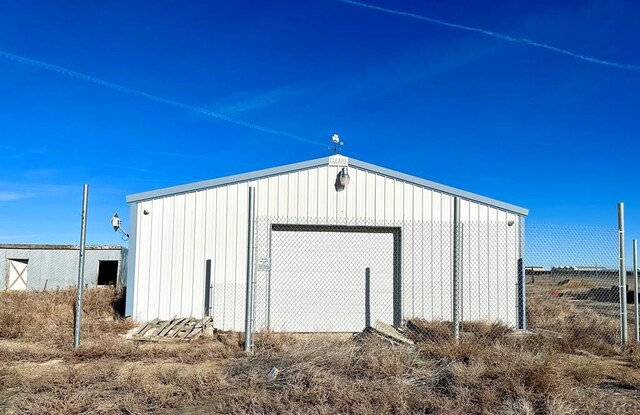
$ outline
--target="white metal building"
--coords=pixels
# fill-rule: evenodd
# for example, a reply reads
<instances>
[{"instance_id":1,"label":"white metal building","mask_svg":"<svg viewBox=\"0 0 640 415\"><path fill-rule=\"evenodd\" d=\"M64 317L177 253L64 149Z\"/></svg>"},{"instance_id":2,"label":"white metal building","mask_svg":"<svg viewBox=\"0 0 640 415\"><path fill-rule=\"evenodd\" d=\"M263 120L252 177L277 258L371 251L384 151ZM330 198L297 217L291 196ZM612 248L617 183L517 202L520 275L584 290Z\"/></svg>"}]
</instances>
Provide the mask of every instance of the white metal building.
<instances>
[{"instance_id":1,"label":"white metal building","mask_svg":"<svg viewBox=\"0 0 640 415\"><path fill-rule=\"evenodd\" d=\"M140 321L177 316L201 316L209 310L218 329L244 330L247 273L255 280L255 328L290 331L355 331L363 328L362 314L364 269L370 267L378 282L372 293L371 306L373 317L396 325L411 316L451 321L452 230L454 199L459 200L460 221L463 225L460 309L463 320L500 320L516 326L524 306L520 299L524 217L529 213L526 209L363 162L337 155L299 163L217 179L130 195L130 252L127 291L127 314ZM255 240L249 241L249 187L255 188ZM345 166L350 179L346 186L341 185L340 176ZM209 268L211 292L204 288ZM253 260L248 268L249 245L253 247Z\"/></svg>"},{"instance_id":2,"label":"white metal building","mask_svg":"<svg viewBox=\"0 0 640 415\"><path fill-rule=\"evenodd\" d=\"M0 244L0 273L3 277L0 281L0 290L38 290L63 288L77 285L79 258L79 245L15 244ZM122 287L126 281L127 263L127 248L115 245L86 245L84 284L91 286L110 285Z\"/></svg>"}]
</instances>

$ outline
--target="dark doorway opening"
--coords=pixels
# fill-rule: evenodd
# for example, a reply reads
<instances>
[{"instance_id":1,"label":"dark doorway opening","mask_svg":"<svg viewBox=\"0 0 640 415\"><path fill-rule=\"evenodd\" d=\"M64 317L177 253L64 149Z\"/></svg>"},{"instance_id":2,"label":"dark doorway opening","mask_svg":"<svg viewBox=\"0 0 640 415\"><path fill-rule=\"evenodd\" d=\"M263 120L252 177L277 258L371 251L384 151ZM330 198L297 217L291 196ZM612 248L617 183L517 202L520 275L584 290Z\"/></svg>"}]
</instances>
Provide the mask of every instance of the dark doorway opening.
<instances>
[{"instance_id":1,"label":"dark doorway opening","mask_svg":"<svg viewBox=\"0 0 640 415\"><path fill-rule=\"evenodd\" d=\"M102 286L110 285L115 287L118 273L118 267L119 261L115 260L106 260L104 261L99 261L99 265L97 285Z\"/></svg>"}]
</instances>

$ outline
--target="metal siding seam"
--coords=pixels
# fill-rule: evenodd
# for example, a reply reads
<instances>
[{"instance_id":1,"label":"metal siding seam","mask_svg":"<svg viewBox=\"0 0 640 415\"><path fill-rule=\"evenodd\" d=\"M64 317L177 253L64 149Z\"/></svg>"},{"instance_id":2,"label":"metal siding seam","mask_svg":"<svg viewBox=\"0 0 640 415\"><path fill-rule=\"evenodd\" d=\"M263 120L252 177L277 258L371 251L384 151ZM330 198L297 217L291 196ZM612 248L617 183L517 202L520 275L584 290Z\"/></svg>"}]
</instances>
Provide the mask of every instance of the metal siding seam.
<instances>
[{"instance_id":1,"label":"metal siding seam","mask_svg":"<svg viewBox=\"0 0 640 415\"><path fill-rule=\"evenodd\" d=\"M510 253L510 234L509 230L512 229L508 226L509 216L505 211L505 217L506 221L505 226L505 246L506 244L504 259L505 276L506 280L504 284L503 294L506 296L505 307L506 305L505 316L505 321L509 321L510 300L509 287L508 288L510 277L509 257Z\"/></svg>"},{"instance_id":2,"label":"metal siding seam","mask_svg":"<svg viewBox=\"0 0 640 415\"><path fill-rule=\"evenodd\" d=\"M320 197L316 197L316 213L315 217L316 223L319 223L320 211ZM316 182L317 186L316 190L318 196L321 192L320 181L320 176L321 176L320 172L320 168L317 169Z\"/></svg>"},{"instance_id":3,"label":"metal siding seam","mask_svg":"<svg viewBox=\"0 0 640 415\"><path fill-rule=\"evenodd\" d=\"M147 298L147 302L146 306L147 308L146 315L148 320L150 316L150 302L151 294L150 296L151 291L150 286L151 288L151 266L152 262L153 240L153 234L154 236L153 227L153 220L151 217L149 228L149 248L148 269L147 267L148 272L148 276L147 293L146 292ZM153 201L150 207L152 210L153 215ZM158 316L153 316L154 318Z\"/></svg>"},{"instance_id":4,"label":"metal siding seam","mask_svg":"<svg viewBox=\"0 0 640 415\"><path fill-rule=\"evenodd\" d=\"M269 198L270 194L269 181L268 179L265 179L266 186L266 190L265 195L266 193L266 209L265 216L268 217L269 215Z\"/></svg>"},{"instance_id":5,"label":"metal siding seam","mask_svg":"<svg viewBox=\"0 0 640 415\"><path fill-rule=\"evenodd\" d=\"M173 295L174 277L174 260L175 240L175 227L176 205L176 197L172 196L173 200L172 219L172 240L170 265L170 274L168 290L169 290L168 297L169 304L168 305L169 313L171 316L171 309L173 304L171 300Z\"/></svg>"},{"instance_id":6,"label":"metal siding seam","mask_svg":"<svg viewBox=\"0 0 640 415\"><path fill-rule=\"evenodd\" d=\"M345 187L342 192L343 192L343 203L340 202L340 195L337 191L333 190L336 195L336 204L335 202L336 212L335 216L338 224L341 221L347 221L348 197L349 190ZM343 206L344 210L340 213L340 207Z\"/></svg>"},{"instance_id":7,"label":"metal siding seam","mask_svg":"<svg viewBox=\"0 0 640 415\"><path fill-rule=\"evenodd\" d=\"M434 193L432 190L430 201L431 208L430 213L430 231L431 235L430 242L430 282L431 287L430 291L431 313L431 318L433 321L434 315L434 257L433 242L434 238L433 219L433 215Z\"/></svg>"},{"instance_id":8,"label":"metal siding seam","mask_svg":"<svg viewBox=\"0 0 640 415\"><path fill-rule=\"evenodd\" d=\"M487 304L485 310L486 315L488 320L490 317L490 300L491 296L490 293L491 289L490 287L489 280L491 275L491 271L490 266L491 268L490 247L490 225L491 227L490 220L490 210L491 209L487 208L487 256L487 285L486 283L487 289Z\"/></svg>"},{"instance_id":9,"label":"metal siding seam","mask_svg":"<svg viewBox=\"0 0 640 415\"><path fill-rule=\"evenodd\" d=\"M160 257L159 262L160 260L158 275L159 275L158 288L158 318L162 314L161 309L162 311L162 305L161 301L162 295L161 291L162 289L162 261ZM165 233L164 220L165 210L164 210L166 198L162 198L162 212L163 212L161 220L160 251L161 255L163 255L164 241L164 231Z\"/></svg>"},{"instance_id":10,"label":"metal siding seam","mask_svg":"<svg viewBox=\"0 0 640 415\"><path fill-rule=\"evenodd\" d=\"M415 260L416 262L415 253L415 222L412 220L411 222L409 226L411 226L411 266L412 296L412 310L413 318L415 315L415 305L416 301L415 292ZM415 188L411 186L411 205L412 219L415 214L414 210L415 196ZM406 189L404 189L404 195L406 198ZM405 206L403 210L406 210L406 206Z\"/></svg>"},{"instance_id":11,"label":"metal siding seam","mask_svg":"<svg viewBox=\"0 0 640 415\"><path fill-rule=\"evenodd\" d=\"M223 188L226 194L225 194L223 211L224 217L223 224L224 222L224 230L221 237L224 242L223 252L222 257L223 263L221 268L223 271L223 285L222 308L222 324L223 330L227 329L226 321L227 319L227 306L226 302L227 294L227 279L226 266L227 242L226 235L227 237L228 214L228 185Z\"/></svg>"},{"instance_id":12,"label":"metal siding seam","mask_svg":"<svg viewBox=\"0 0 640 415\"><path fill-rule=\"evenodd\" d=\"M476 269L477 274L476 278L477 294L477 302L478 300L477 309L477 315L475 316L478 320L480 318L481 306L481 296L480 292L481 282L480 253L481 254L480 248L481 244L481 230L480 213L480 209L478 206L477 213L477 265Z\"/></svg>"},{"instance_id":13,"label":"metal siding seam","mask_svg":"<svg viewBox=\"0 0 640 415\"><path fill-rule=\"evenodd\" d=\"M184 288L184 279L185 255L186 223L186 218L187 214L186 209L186 196L182 199L184 200L183 207L183 222L182 227L183 229L181 245L182 245L182 256L181 254L182 259L181 268L180 293L179 300L180 298L179 314L182 315L183 303L182 301Z\"/></svg>"},{"instance_id":14,"label":"metal siding seam","mask_svg":"<svg viewBox=\"0 0 640 415\"><path fill-rule=\"evenodd\" d=\"M211 250L212 266L212 274L213 286L216 287L216 269L219 265L215 261L216 257L217 243L217 235L218 231L217 220L217 195L218 189L212 189L214 198L213 205L213 211L212 218L214 226L213 227L213 246ZM211 296L212 303L211 308L214 320L216 323L216 300L215 302L216 294L216 290L215 289Z\"/></svg>"},{"instance_id":15,"label":"metal siding seam","mask_svg":"<svg viewBox=\"0 0 640 415\"><path fill-rule=\"evenodd\" d=\"M238 256L240 252L238 248L239 243L241 239L238 232L239 228L240 215L236 215L235 228L236 239L235 250L234 271L236 282L234 285L234 292L233 299L234 297L233 316L233 323L235 327L236 321L236 316L237 298L238 294L237 292L238 286L237 282L238 274ZM236 198L235 208L237 212L240 205L240 187L241 186L237 185ZM255 197L255 189L254 191L254 199ZM246 187L249 188L249 186Z\"/></svg>"},{"instance_id":16,"label":"metal siding seam","mask_svg":"<svg viewBox=\"0 0 640 415\"><path fill-rule=\"evenodd\" d=\"M288 174L284 174L280 177L282 177L285 179L282 181L286 182L286 189L284 192L284 199L285 197L284 206L285 212L286 212L284 216L288 219L290 219L290 211L289 207L290 199L291 195L289 187L290 183L290 175Z\"/></svg>"},{"instance_id":17,"label":"metal siding seam","mask_svg":"<svg viewBox=\"0 0 640 415\"><path fill-rule=\"evenodd\" d=\"M367 212L367 191L369 187L370 186L366 183L369 179L369 175L365 172L364 173L364 199L363 203L364 209L364 219L366 224L366 222L368 217Z\"/></svg>"},{"instance_id":18,"label":"metal siding seam","mask_svg":"<svg viewBox=\"0 0 640 415\"><path fill-rule=\"evenodd\" d=\"M298 222L301 215L300 210L300 172L296 172L296 201L296 222Z\"/></svg>"},{"instance_id":19,"label":"metal siding seam","mask_svg":"<svg viewBox=\"0 0 640 415\"><path fill-rule=\"evenodd\" d=\"M329 189L326 181L323 186L324 190L325 192L326 190L326 195L325 200L326 204L325 217L322 219L326 219L330 217L329 212ZM331 168L327 167L327 176L326 178L328 182L330 179L330 169Z\"/></svg>"},{"instance_id":20,"label":"metal siding seam","mask_svg":"<svg viewBox=\"0 0 640 415\"><path fill-rule=\"evenodd\" d=\"M439 210L440 218L440 241L441 239L439 256L440 260L440 297L439 295L440 301L440 318L444 319L444 308L442 294L444 290L442 278L443 271L444 265L443 237L444 231L443 227L444 223L443 222L443 194L439 192L440 198L439 196L440 204Z\"/></svg>"},{"instance_id":21,"label":"metal siding seam","mask_svg":"<svg viewBox=\"0 0 640 415\"><path fill-rule=\"evenodd\" d=\"M198 216L198 195L202 191L194 193L194 219L193 244L192 263L193 261L191 280L192 278L191 291L191 296L190 317L193 317L194 313L195 300L195 283L196 279L195 276L197 268L196 264L197 240L198 226L197 228Z\"/></svg>"},{"instance_id":22,"label":"metal siding seam","mask_svg":"<svg viewBox=\"0 0 640 415\"><path fill-rule=\"evenodd\" d=\"M309 177L310 175L308 171L307 173L307 183L305 191L305 196L307 199L307 210L304 215L305 219L309 219Z\"/></svg>"},{"instance_id":23,"label":"metal siding seam","mask_svg":"<svg viewBox=\"0 0 640 415\"><path fill-rule=\"evenodd\" d=\"M500 230L499 226L500 220L499 212L496 212L496 222L495 226L497 227L496 232L496 254L495 258L496 262L496 285L495 290L496 306L495 304L496 310L496 315L500 316L501 307L500 306L500 287L501 283L500 280L501 274L500 270L501 266L499 259L500 247Z\"/></svg>"},{"instance_id":24,"label":"metal siding seam","mask_svg":"<svg viewBox=\"0 0 640 415\"><path fill-rule=\"evenodd\" d=\"M208 202L209 194L208 190L205 190L204 213L204 247L203 251L205 263L205 284L207 279L206 272L206 264L208 259L208 237L207 239L208 229ZM211 295L209 295L209 304L206 304L205 299L206 292L210 292L211 279L208 286L206 284L204 288L202 295L203 304L202 311L202 318L204 318L206 313L205 307L211 307L211 314L213 314L213 310L212 306L213 300ZM209 273L209 274L211 278L211 273Z\"/></svg>"},{"instance_id":25,"label":"metal siding seam","mask_svg":"<svg viewBox=\"0 0 640 415\"><path fill-rule=\"evenodd\" d=\"M423 318L425 317L424 308L425 303L424 288L425 281L424 280L424 268L425 264L424 251L424 229L425 225L424 216L424 190L420 188L421 215L421 221L420 225L421 233L421 268L421 310L421 317Z\"/></svg>"}]
</instances>

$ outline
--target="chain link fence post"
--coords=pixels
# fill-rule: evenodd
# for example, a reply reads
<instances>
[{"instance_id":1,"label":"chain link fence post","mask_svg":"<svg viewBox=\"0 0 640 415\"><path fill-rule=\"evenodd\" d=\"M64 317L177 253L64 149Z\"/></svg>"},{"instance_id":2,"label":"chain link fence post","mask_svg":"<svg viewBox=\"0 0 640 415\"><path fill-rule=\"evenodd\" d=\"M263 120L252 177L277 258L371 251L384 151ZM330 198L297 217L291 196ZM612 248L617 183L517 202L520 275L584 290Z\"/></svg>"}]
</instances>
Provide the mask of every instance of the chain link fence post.
<instances>
[{"instance_id":1,"label":"chain link fence post","mask_svg":"<svg viewBox=\"0 0 640 415\"><path fill-rule=\"evenodd\" d=\"M253 347L253 322L254 306L253 301L254 297L253 292L253 287L254 281L253 274L254 252L254 237L255 215L255 187L249 187L248 194L248 243L246 281L246 296L245 319L245 331L244 352L251 352Z\"/></svg>"},{"instance_id":2,"label":"chain link fence post","mask_svg":"<svg viewBox=\"0 0 640 415\"><path fill-rule=\"evenodd\" d=\"M637 255L637 241L635 238L633 241L633 266L634 288L634 317L635 339L636 342L640 342L640 325L639 316L638 293L638 278Z\"/></svg>"},{"instance_id":3,"label":"chain link fence post","mask_svg":"<svg viewBox=\"0 0 640 415\"><path fill-rule=\"evenodd\" d=\"M626 276L625 253L624 217L624 205L621 201L618 205L618 230L619 242L618 240L619 248L619 296L620 314L621 336L621 344L626 346L628 333L627 328L627 312L626 289Z\"/></svg>"},{"instance_id":4,"label":"chain link fence post","mask_svg":"<svg viewBox=\"0 0 640 415\"><path fill-rule=\"evenodd\" d=\"M75 314L74 335L74 349L76 352L80 344L82 312L82 294L84 282L85 247L86 235L87 212L88 206L88 184L84 184L83 189L83 196L81 220L81 234L79 250L79 267L77 287L77 293Z\"/></svg>"},{"instance_id":5,"label":"chain link fence post","mask_svg":"<svg viewBox=\"0 0 640 415\"><path fill-rule=\"evenodd\" d=\"M526 280L525 257L525 218L519 215L518 220L518 282L518 329L527 330L526 309Z\"/></svg>"},{"instance_id":6,"label":"chain link fence post","mask_svg":"<svg viewBox=\"0 0 640 415\"><path fill-rule=\"evenodd\" d=\"M452 306L452 311L453 335L455 340L458 341L460 336L459 307L459 283L461 264L460 251L461 253L460 228L460 201L458 197L454 197L453 226L453 263Z\"/></svg>"},{"instance_id":7,"label":"chain link fence post","mask_svg":"<svg viewBox=\"0 0 640 415\"><path fill-rule=\"evenodd\" d=\"M367 267L365 270L365 329L371 328L371 311L370 294L371 296L370 289L370 268Z\"/></svg>"}]
</instances>

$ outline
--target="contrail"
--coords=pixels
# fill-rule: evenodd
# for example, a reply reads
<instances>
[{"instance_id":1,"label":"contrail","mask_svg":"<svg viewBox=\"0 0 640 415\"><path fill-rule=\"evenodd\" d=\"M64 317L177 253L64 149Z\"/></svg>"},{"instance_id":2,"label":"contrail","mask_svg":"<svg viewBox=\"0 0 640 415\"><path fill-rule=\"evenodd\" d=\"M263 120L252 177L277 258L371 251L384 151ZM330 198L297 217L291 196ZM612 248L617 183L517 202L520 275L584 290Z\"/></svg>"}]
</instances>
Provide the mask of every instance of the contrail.
<instances>
[{"instance_id":1,"label":"contrail","mask_svg":"<svg viewBox=\"0 0 640 415\"><path fill-rule=\"evenodd\" d=\"M186 110L251 129L267 133L281 136L293 139L302 142L315 145L322 145L324 144L291 133L251 123L200 107L187 104L153 95L142 91L126 87L103 80L99 78L81 73L62 67L33 59L27 58L4 51L0 51L0 56L13 61L65 75L101 86L119 92L144 98L153 101Z\"/></svg>"},{"instance_id":2,"label":"contrail","mask_svg":"<svg viewBox=\"0 0 640 415\"><path fill-rule=\"evenodd\" d=\"M613 67L626 70L640 72L640 65L627 64L604 60L580 54L574 52L524 38L519 38L479 28L452 23L437 19L413 13L386 8L366 3L350 0L336 0L340 2L373 10L380 11L400 16L408 17L444 26L478 33L502 40L536 47L562 54L585 61Z\"/></svg>"}]
</instances>

